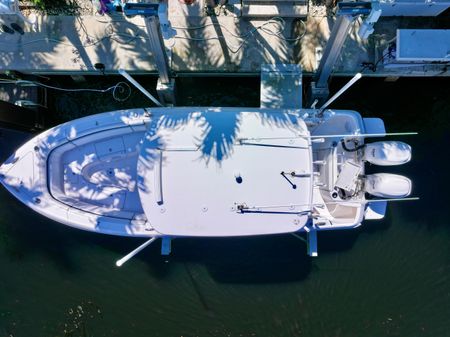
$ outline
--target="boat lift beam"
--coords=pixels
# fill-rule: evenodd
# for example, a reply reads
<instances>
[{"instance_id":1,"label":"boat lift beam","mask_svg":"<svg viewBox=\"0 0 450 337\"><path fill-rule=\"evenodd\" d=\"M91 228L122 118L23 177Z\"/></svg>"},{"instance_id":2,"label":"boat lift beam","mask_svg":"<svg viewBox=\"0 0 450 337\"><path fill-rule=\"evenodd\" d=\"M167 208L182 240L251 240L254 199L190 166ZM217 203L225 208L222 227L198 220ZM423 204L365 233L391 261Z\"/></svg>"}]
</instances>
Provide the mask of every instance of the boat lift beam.
<instances>
[{"instance_id":1,"label":"boat lift beam","mask_svg":"<svg viewBox=\"0 0 450 337\"><path fill-rule=\"evenodd\" d=\"M307 254L312 257L317 257L318 255L317 235L317 231L315 228L311 228L310 231L307 232Z\"/></svg>"},{"instance_id":2,"label":"boat lift beam","mask_svg":"<svg viewBox=\"0 0 450 337\"><path fill-rule=\"evenodd\" d=\"M163 107L163 104L160 102L152 95L141 85L124 70L125 69L120 68L118 71L120 75L121 75L124 77L140 91L153 102L159 107Z\"/></svg>"},{"instance_id":3,"label":"boat lift beam","mask_svg":"<svg viewBox=\"0 0 450 337\"><path fill-rule=\"evenodd\" d=\"M317 229L314 227L304 227L306 234L306 239L296 233L289 233L298 239L306 243L307 250L307 254L312 257L317 257L318 255L317 234Z\"/></svg>"},{"instance_id":4,"label":"boat lift beam","mask_svg":"<svg viewBox=\"0 0 450 337\"><path fill-rule=\"evenodd\" d=\"M156 237L151 237L151 238L126 255L122 258L116 261L116 266L119 267L120 267L129 260L152 243L158 238Z\"/></svg>"},{"instance_id":5,"label":"boat lift beam","mask_svg":"<svg viewBox=\"0 0 450 337\"><path fill-rule=\"evenodd\" d=\"M373 2L342 2L338 3L337 19L334 24L328 41L322 56L315 76L310 86L307 97L307 106L318 104L321 105L328 98L329 92L328 83L334 67L341 53L345 41L353 24L360 15L369 15L363 23L358 34L363 38L367 38L373 31L373 24L377 21L381 14L381 10L377 1Z\"/></svg>"},{"instance_id":6,"label":"boat lift beam","mask_svg":"<svg viewBox=\"0 0 450 337\"><path fill-rule=\"evenodd\" d=\"M340 96L357 81L362 77L362 73L357 73L350 81L329 99L323 104L319 110L318 115L320 116L326 108ZM317 102L317 99L313 104L314 105L314 107Z\"/></svg>"},{"instance_id":7,"label":"boat lift beam","mask_svg":"<svg viewBox=\"0 0 450 337\"><path fill-rule=\"evenodd\" d=\"M141 14L144 18L148 39L149 48L152 54L159 76L157 84L157 91L159 98L163 105L175 105L175 80L171 75L168 52L164 43L164 38L170 38L170 25L168 19L168 7L167 0L158 4L150 3L126 3L123 9L124 14L129 17Z\"/></svg>"},{"instance_id":8,"label":"boat lift beam","mask_svg":"<svg viewBox=\"0 0 450 337\"><path fill-rule=\"evenodd\" d=\"M161 240L161 255L169 255L171 252L171 241L172 241L171 237L162 237Z\"/></svg>"}]
</instances>

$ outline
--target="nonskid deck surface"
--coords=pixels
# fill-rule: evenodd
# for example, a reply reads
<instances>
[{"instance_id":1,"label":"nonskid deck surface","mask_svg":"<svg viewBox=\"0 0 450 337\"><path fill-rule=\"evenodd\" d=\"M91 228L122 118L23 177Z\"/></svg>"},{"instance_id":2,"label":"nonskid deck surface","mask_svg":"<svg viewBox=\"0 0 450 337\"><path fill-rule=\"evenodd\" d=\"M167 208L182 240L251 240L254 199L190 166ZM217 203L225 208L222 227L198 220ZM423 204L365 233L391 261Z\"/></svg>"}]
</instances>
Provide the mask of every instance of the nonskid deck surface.
<instances>
[{"instance_id":1,"label":"nonskid deck surface","mask_svg":"<svg viewBox=\"0 0 450 337\"><path fill-rule=\"evenodd\" d=\"M136 167L138 156L138 145L145 132L125 132L112 137L108 135L108 131L102 132L94 136L90 136L78 145L65 151L60 158L56 159L50 155L49 163L54 167L60 164L62 180L54 179L50 185L50 192L59 200L74 207L97 214L130 219L143 213L137 189L137 182Z\"/></svg>"},{"instance_id":2,"label":"nonskid deck surface","mask_svg":"<svg viewBox=\"0 0 450 337\"><path fill-rule=\"evenodd\" d=\"M303 119L289 118L286 114L270 115L271 119L256 111L249 111L209 109L192 115L179 126L174 128L172 124L165 124L147 134L143 143L138 164L138 173L143 183L139 188L140 198L147 217L155 230L166 235L179 236L237 236L282 233L298 231L308 223L312 190L311 149L307 127ZM281 174L285 172L297 172L295 177L286 178Z\"/></svg>"}]
</instances>

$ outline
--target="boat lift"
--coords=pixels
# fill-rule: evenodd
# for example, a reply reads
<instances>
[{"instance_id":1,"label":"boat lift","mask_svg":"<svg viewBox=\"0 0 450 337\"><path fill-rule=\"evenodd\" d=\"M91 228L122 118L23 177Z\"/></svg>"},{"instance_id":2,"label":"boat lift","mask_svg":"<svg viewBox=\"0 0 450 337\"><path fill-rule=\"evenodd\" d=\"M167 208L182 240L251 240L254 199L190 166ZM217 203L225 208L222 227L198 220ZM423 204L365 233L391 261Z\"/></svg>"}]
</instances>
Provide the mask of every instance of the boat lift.
<instances>
[{"instance_id":1,"label":"boat lift","mask_svg":"<svg viewBox=\"0 0 450 337\"><path fill-rule=\"evenodd\" d=\"M155 61L159 76L157 84L157 92L162 105L175 105L175 79L171 75L168 52L164 43L164 38L170 38L170 25L168 19L168 6L167 2L162 2L158 4L152 3L132 3L128 2L123 8L125 16L130 17L140 15L144 17L148 37L148 41L152 55Z\"/></svg>"},{"instance_id":2,"label":"boat lift","mask_svg":"<svg viewBox=\"0 0 450 337\"><path fill-rule=\"evenodd\" d=\"M308 100L313 109L319 102L322 106L316 110L318 115L322 114L325 109L351 86L363 76L358 72L349 82L334 95L324 103L329 96L328 81L352 24L360 15L368 15L358 33L361 38L367 38L373 31L373 25L381 15L381 10L377 1L371 2L346 2L338 4L338 18L334 26L319 67L315 80L311 85ZM261 70L261 91L260 104L262 108L300 108L302 104L301 92L302 84L301 68L297 65L278 64L280 65L262 65ZM146 12L145 4L139 4L142 8L130 8L127 15L146 14L146 24L153 48L159 52L160 57L157 61L160 77L158 81L158 86L169 78L167 55L161 53L163 44L159 28L154 26L158 21L158 16L151 12ZM307 254L312 257L318 256L317 235L318 228L312 223L305 227L306 239L296 233L290 233L305 242L307 246ZM156 240L156 237L152 237L115 263L119 267ZM151 95L127 74L123 69L118 72L125 77L156 104L160 106ZM168 255L171 250L171 237L162 237L161 251L162 255ZM359 135L369 137L388 135L384 132L373 132L373 134ZM153 32L159 32L159 47L154 43L157 39ZM400 199L385 200L379 200L383 202L392 201L399 201ZM417 198L407 198L401 200L417 200ZM159 92L161 101L166 102ZM126 13L127 8L123 8ZM279 95L274 95L275 91Z\"/></svg>"},{"instance_id":3,"label":"boat lift","mask_svg":"<svg viewBox=\"0 0 450 337\"><path fill-rule=\"evenodd\" d=\"M318 69L310 86L307 99L308 106L314 107L318 104L323 104L329 95L328 82L336 62L341 53L342 48L349 32L354 22L361 16L367 16L361 25L358 34L361 38L366 39L374 30L373 26L378 20L381 15L381 9L378 1L370 2L342 2L338 3L337 18L333 26L330 37L323 53Z\"/></svg>"}]
</instances>

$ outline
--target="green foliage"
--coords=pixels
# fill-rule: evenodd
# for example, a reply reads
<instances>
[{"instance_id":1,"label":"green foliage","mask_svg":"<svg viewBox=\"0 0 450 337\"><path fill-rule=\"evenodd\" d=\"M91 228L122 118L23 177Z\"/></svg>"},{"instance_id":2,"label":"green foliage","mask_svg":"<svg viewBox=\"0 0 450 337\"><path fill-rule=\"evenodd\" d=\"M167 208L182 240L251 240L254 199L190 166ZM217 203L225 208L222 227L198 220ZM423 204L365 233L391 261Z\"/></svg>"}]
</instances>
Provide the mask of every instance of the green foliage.
<instances>
[{"instance_id":1,"label":"green foliage","mask_svg":"<svg viewBox=\"0 0 450 337\"><path fill-rule=\"evenodd\" d=\"M62 12L65 12L69 14L75 14L78 7L75 0L31 0L34 5L41 10L45 11L49 14L58 14Z\"/></svg>"},{"instance_id":2,"label":"green foliage","mask_svg":"<svg viewBox=\"0 0 450 337\"><path fill-rule=\"evenodd\" d=\"M32 1L38 8L43 9L45 8L46 2L45 0L32 0Z\"/></svg>"}]
</instances>

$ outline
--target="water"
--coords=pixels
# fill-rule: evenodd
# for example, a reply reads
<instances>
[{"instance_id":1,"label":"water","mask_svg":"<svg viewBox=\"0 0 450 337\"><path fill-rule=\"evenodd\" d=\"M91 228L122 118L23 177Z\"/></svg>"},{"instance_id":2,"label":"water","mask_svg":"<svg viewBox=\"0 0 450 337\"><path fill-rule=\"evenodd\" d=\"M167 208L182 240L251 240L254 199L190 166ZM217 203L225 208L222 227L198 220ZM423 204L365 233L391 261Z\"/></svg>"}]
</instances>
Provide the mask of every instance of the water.
<instances>
[{"instance_id":1,"label":"water","mask_svg":"<svg viewBox=\"0 0 450 337\"><path fill-rule=\"evenodd\" d=\"M159 255L159 245L151 246L119 270L113 263L143 241L96 235L68 228L41 217L20 204L2 188L0 192L0 336L28 337L83 336L185 336L318 336L450 336L450 226L448 218L449 191L448 174L450 167L448 158L450 109L450 82L446 79L402 79L392 84L379 79L364 79L332 106L358 110L365 116L381 116L390 131L419 131L419 135L402 139L413 145L413 162L400 167L382 169L387 172L400 172L414 180L414 194L421 197L421 201L391 203L385 221L367 222L359 230L319 233L319 258L305 257L305 244L291 235L234 239L186 239L173 241L173 254L166 258ZM259 79L216 79L180 79L179 88L182 105L238 105L257 106ZM76 108L63 104L75 100L74 96L52 98L59 106L58 122L76 114L146 104L137 93L128 102L106 106L104 96L91 96ZM11 146L17 136L9 135L2 144ZM334 92L345 80L336 80L331 84Z\"/></svg>"}]
</instances>

